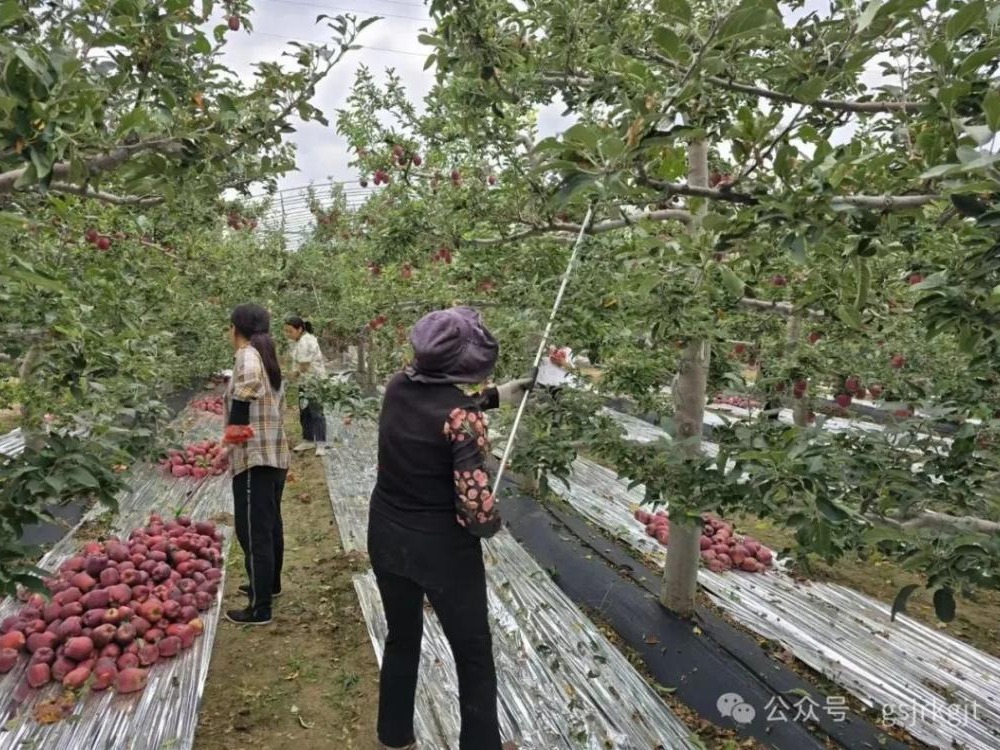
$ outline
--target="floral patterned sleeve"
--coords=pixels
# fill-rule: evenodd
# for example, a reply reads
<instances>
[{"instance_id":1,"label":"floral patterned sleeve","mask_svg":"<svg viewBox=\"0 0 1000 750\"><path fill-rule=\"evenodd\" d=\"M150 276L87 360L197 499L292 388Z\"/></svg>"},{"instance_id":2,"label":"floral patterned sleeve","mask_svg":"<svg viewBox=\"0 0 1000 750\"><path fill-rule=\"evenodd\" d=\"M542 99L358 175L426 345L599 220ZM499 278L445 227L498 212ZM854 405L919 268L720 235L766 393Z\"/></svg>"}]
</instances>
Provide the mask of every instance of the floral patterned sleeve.
<instances>
[{"instance_id":1,"label":"floral patterned sleeve","mask_svg":"<svg viewBox=\"0 0 1000 750\"><path fill-rule=\"evenodd\" d=\"M488 423L482 412L474 408L456 408L449 415L444 427L444 434L452 446L457 522L476 537L491 537L500 530L501 520L496 506L487 465L490 448L488 436Z\"/></svg>"}]
</instances>

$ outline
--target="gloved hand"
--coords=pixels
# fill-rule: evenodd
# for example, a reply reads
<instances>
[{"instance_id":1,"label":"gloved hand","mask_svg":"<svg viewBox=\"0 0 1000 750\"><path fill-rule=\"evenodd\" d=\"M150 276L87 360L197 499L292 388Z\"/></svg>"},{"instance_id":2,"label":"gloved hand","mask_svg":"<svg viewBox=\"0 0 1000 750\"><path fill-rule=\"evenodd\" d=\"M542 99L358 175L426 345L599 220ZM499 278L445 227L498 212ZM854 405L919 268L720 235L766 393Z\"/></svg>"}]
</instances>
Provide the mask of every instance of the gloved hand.
<instances>
[{"instance_id":1,"label":"gloved hand","mask_svg":"<svg viewBox=\"0 0 1000 750\"><path fill-rule=\"evenodd\" d=\"M500 405L513 404L518 404L527 392L528 394L534 387L537 377L539 371L535 367L527 377L507 382L498 386L497 387L498 398Z\"/></svg>"}]
</instances>

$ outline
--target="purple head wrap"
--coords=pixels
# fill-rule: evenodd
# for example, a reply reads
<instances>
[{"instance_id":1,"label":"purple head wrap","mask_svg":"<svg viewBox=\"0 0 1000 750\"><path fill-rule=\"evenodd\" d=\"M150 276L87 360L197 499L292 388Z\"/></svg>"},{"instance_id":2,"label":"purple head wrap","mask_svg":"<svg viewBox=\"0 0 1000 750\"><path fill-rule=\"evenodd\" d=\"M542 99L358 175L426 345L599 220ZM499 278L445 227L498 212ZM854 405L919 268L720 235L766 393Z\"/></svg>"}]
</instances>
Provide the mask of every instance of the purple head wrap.
<instances>
[{"instance_id":1,"label":"purple head wrap","mask_svg":"<svg viewBox=\"0 0 1000 750\"><path fill-rule=\"evenodd\" d=\"M418 382L441 384L476 384L485 381L493 371L498 357L499 344L486 328L478 311L469 307L456 307L429 313L419 320L411 331L410 340L415 355L412 365L405 371L410 379Z\"/></svg>"}]
</instances>

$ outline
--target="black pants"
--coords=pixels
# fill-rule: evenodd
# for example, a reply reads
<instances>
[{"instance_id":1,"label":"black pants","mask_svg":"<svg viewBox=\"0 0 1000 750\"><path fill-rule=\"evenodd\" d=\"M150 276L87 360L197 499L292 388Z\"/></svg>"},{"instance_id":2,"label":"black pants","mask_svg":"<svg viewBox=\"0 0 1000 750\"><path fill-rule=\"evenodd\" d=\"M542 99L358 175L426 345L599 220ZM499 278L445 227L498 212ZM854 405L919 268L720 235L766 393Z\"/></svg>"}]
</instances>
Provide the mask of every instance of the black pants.
<instances>
[{"instance_id":1,"label":"black pants","mask_svg":"<svg viewBox=\"0 0 1000 750\"><path fill-rule=\"evenodd\" d=\"M303 406L300 400L299 418L304 440L311 442L325 443L327 438L326 432L327 426L321 403L310 400Z\"/></svg>"},{"instance_id":2,"label":"black pants","mask_svg":"<svg viewBox=\"0 0 1000 750\"><path fill-rule=\"evenodd\" d=\"M414 742L413 716L422 638L425 594L433 607L451 647L456 662L461 720L459 750L501 750L497 705L497 683L488 616L485 573L480 542L457 525L453 534L426 534L409 530L375 515L370 521L368 538L369 552L387 619L388 631L380 680L378 739L393 749Z\"/></svg>"},{"instance_id":3,"label":"black pants","mask_svg":"<svg viewBox=\"0 0 1000 750\"><path fill-rule=\"evenodd\" d=\"M245 556L245 564L249 585L250 608L271 610L273 592L280 591L283 560L283 526L281 512L281 502L287 470L257 465L233 477L234 511L237 538Z\"/></svg>"}]
</instances>

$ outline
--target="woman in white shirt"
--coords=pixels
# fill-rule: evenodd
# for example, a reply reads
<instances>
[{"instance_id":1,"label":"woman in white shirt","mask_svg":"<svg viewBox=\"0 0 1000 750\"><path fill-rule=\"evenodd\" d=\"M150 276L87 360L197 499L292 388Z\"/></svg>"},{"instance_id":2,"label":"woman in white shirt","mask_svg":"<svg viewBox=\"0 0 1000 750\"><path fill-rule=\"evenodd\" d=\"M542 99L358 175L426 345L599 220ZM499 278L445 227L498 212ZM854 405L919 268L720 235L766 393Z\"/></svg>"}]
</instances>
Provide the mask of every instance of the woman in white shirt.
<instances>
[{"instance_id":1,"label":"woman in white shirt","mask_svg":"<svg viewBox=\"0 0 1000 750\"><path fill-rule=\"evenodd\" d=\"M326 378L326 368L317 338L312 332L312 325L298 316L292 316L285 320L284 330L287 337L293 342L291 380L299 382L299 398L300 420L304 440L292 450L301 453L315 446L316 456L325 456L326 432L326 422L321 403L309 399L307 394L310 381Z\"/></svg>"}]
</instances>

